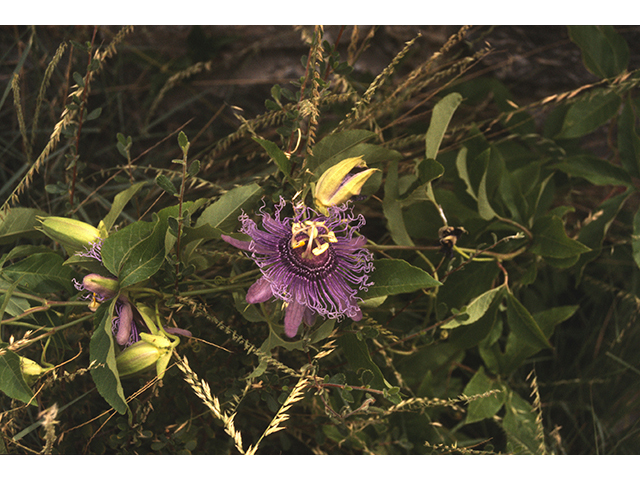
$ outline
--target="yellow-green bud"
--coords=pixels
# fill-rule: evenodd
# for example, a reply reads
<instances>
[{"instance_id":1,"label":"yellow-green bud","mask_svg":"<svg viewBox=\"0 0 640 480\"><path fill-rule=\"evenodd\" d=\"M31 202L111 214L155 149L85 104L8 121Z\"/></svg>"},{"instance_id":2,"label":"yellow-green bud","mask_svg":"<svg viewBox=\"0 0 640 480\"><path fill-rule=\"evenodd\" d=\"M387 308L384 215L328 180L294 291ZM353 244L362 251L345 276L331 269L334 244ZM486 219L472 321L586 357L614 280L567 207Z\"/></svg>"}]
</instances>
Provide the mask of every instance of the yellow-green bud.
<instances>
[{"instance_id":1,"label":"yellow-green bud","mask_svg":"<svg viewBox=\"0 0 640 480\"><path fill-rule=\"evenodd\" d=\"M140 332L140 341L122 351L116 358L117 367L120 376L130 375L145 371L155 364L157 374L159 379L163 378L164 374L172 353L179 340L173 342L163 334L160 333L156 335L144 332Z\"/></svg>"},{"instance_id":2,"label":"yellow-green bud","mask_svg":"<svg viewBox=\"0 0 640 480\"><path fill-rule=\"evenodd\" d=\"M48 370L39 365L38 363L26 357L20 357L20 362L21 370L26 382L30 385L38 378L44 373Z\"/></svg>"},{"instance_id":3,"label":"yellow-green bud","mask_svg":"<svg viewBox=\"0 0 640 480\"><path fill-rule=\"evenodd\" d=\"M318 181L315 188L314 198L317 208L326 215L328 207L341 204L345 202L353 196L360 194L361 189L372 174L379 169L371 168L367 169L354 174L349 174L355 167L366 168L367 166L361 156L343 160L325 171Z\"/></svg>"},{"instance_id":4,"label":"yellow-green bud","mask_svg":"<svg viewBox=\"0 0 640 480\"><path fill-rule=\"evenodd\" d=\"M152 344L145 341L141 340L126 349L116 356L116 363L118 372L121 377L141 372L151 367L157 362L161 355L162 351Z\"/></svg>"},{"instance_id":5,"label":"yellow-green bud","mask_svg":"<svg viewBox=\"0 0 640 480\"><path fill-rule=\"evenodd\" d=\"M43 233L53 240L61 244L67 251L67 253L71 254L88 248L90 244L100 238L100 233L98 229L84 222L70 218L49 216L51 217L39 217L41 224L39 228Z\"/></svg>"}]
</instances>

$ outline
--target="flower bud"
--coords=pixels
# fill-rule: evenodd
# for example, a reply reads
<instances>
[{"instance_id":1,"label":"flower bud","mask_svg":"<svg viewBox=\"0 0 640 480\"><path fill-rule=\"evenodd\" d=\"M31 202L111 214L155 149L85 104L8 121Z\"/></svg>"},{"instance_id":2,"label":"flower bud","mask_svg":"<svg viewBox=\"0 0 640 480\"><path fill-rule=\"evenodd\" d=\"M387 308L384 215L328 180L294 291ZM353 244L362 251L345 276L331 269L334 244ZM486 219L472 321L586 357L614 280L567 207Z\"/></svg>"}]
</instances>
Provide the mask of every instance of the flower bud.
<instances>
[{"instance_id":1,"label":"flower bud","mask_svg":"<svg viewBox=\"0 0 640 480\"><path fill-rule=\"evenodd\" d=\"M162 379L172 353L179 340L174 343L162 333L155 335L144 332L140 332L140 336L141 340L121 352L116 358L117 367L120 376L130 375L141 372L152 367L155 363L158 378Z\"/></svg>"},{"instance_id":2,"label":"flower bud","mask_svg":"<svg viewBox=\"0 0 640 480\"><path fill-rule=\"evenodd\" d=\"M362 188L371 175L379 169L372 168L368 168L361 156L343 160L325 171L316 184L314 196L316 205L321 212L326 214L328 207L344 203L353 196L359 194ZM365 170L355 173L351 173L354 168L365 168Z\"/></svg>"},{"instance_id":3,"label":"flower bud","mask_svg":"<svg viewBox=\"0 0 640 480\"><path fill-rule=\"evenodd\" d=\"M39 365L38 363L26 357L20 357L20 365L23 376L26 382L30 385L37 380L37 378L48 370Z\"/></svg>"},{"instance_id":4,"label":"flower bud","mask_svg":"<svg viewBox=\"0 0 640 480\"><path fill-rule=\"evenodd\" d=\"M94 273L92 273L87 275L83 278L82 285L84 289L96 294L102 300L114 297L118 292L120 287L118 280L105 277Z\"/></svg>"},{"instance_id":5,"label":"flower bud","mask_svg":"<svg viewBox=\"0 0 640 480\"><path fill-rule=\"evenodd\" d=\"M90 244L100 238L100 233L98 229L84 222L78 220L62 217L49 216L51 217L38 218L42 224L38 229L53 240L61 244L67 251L67 253L72 254L79 251L82 251L90 246Z\"/></svg>"},{"instance_id":6,"label":"flower bud","mask_svg":"<svg viewBox=\"0 0 640 480\"><path fill-rule=\"evenodd\" d=\"M129 347L116 356L116 363L118 372L121 377L141 372L151 367L157 362L163 352L154 345L142 340Z\"/></svg>"}]
</instances>

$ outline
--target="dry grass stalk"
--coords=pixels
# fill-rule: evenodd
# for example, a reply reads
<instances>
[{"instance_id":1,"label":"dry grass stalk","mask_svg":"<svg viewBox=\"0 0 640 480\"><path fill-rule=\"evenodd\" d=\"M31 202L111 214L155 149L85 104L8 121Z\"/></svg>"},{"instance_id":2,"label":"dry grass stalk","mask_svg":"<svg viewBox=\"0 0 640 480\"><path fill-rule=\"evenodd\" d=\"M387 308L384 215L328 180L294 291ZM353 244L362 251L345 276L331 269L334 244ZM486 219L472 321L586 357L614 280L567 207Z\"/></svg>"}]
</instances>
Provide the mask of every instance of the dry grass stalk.
<instances>
[{"instance_id":1,"label":"dry grass stalk","mask_svg":"<svg viewBox=\"0 0 640 480\"><path fill-rule=\"evenodd\" d=\"M536 412L536 438L539 442L538 448L536 453L543 455L547 454L547 452L544 437L544 432L541 399L537 382L537 377L533 369L526 378L531 379L531 385L532 391L531 395L533 398L533 411Z\"/></svg>"},{"instance_id":2,"label":"dry grass stalk","mask_svg":"<svg viewBox=\"0 0 640 480\"><path fill-rule=\"evenodd\" d=\"M229 415L222 410L219 399L211 394L209 385L203 380L200 380L197 375L190 367L186 358L179 357L177 364L178 368L183 372L185 381L189 384L195 393L211 411L215 416L223 422L225 431L234 441L236 447L240 453L245 454L243 446L241 433L235 429L234 420L235 414Z\"/></svg>"},{"instance_id":3,"label":"dry grass stalk","mask_svg":"<svg viewBox=\"0 0 640 480\"><path fill-rule=\"evenodd\" d=\"M309 385L309 378L303 375L299 380L266 429L256 444L247 449L246 455L254 455L258 449L259 445L264 438L285 428L282 424L290 417L286 412L296 403L303 399L304 395L304 391Z\"/></svg>"},{"instance_id":4,"label":"dry grass stalk","mask_svg":"<svg viewBox=\"0 0 640 480\"><path fill-rule=\"evenodd\" d=\"M18 197L29 185L33 176L37 173L47 157L56 147L61 137L62 133L73 121L78 111L65 108L61 115L61 118L54 128L48 143L20 182L9 196L0 209L2 215L13 204L18 201ZM102 68L105 60L113 56L116 51L116 46L134 29L131 27L124 27L114 38L110 44L105 50L96 52L94 59L98 61L98 67L86 73L83 84L88 85L95 74L99 72ZM77 84L72 88L73 92L69 96L77 96L81 98L84 88Z\"/></svg>"}]
</instances>

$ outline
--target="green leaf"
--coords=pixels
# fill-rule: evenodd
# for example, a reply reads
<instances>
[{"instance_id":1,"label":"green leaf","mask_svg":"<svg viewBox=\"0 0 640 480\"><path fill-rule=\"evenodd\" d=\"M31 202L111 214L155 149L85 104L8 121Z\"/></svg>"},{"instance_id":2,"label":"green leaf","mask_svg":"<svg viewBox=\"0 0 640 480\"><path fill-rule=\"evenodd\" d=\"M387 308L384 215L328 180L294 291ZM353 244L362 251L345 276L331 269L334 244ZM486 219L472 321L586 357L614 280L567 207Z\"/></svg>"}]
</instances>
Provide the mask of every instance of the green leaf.
<instances>
[{"instance_id":1,"label":"green leaf","mask_svg":"<svg viewBox=\"0 0 640 480\"><path fill-rule=\"evenodd\" d=\"M0 390L9 397L20 401L26 404L37 405L34 398L33 392L27 384L22 374L20 363L20 357L15 352L8 350L2 350L0 353ZM7 343L0 343L0 349L7 347Z\"/></svg>"},{"instance_id":2,"label":"green leaf","mask_svg":"<svg viewBox=\"0 0 640 480\"><path fill-rule=\"evenodd\" d=\"M533 346L525 341L513 332L510 332L507 341L504 354L500 356L501 374L508 376L512 374L522 365L525 360L538 352L543 348L539 345ZM556 307L533 314L533 319L548 340L553 333L556 326L561 323L572 317L578 309L578 305Z\"/></svg>"},{"instance_id":3,"label":"green leaf","mask_svg":"<svg viewBox=\"0 0 640 480\"><path fill-rule=\"evenodd\" d=\"M485 220L489 220L495 217L496 213L490 205L488 196L487 191L487 176L490 170L487 168L484 173L481 179L478 189L478 194L477 198L478 204L478 212L481 218Z\"/></svg>"},{"instance_id":4,"label":"green leaf","mask_svg":"<svg viewBox=\"0 0 640 480\"><path fill-rule=\"evenodd\" d=\"M570 39L580 47L584 64L594 74L602 78L609 78L620 74L627 68L630 54L629 48L623 37L616 33L612 26L601 26L581 25L581 26L568 26Z\"/></svg>"},{"instance_id":5,"label":"green leaf","mask_svg":"<svg viewBox=\"0 0 640 480\"><path fill-rule=\"evenodd\" d=\"M124 228L105 239L101 250L104 266L119 279L121 287L126 287L148 279L158 271L164 261L165 253L165 239L167 228L167 219L163 221L157 220L153 223L139 221Z\"/></svg>"},{"instance_id":6,"label":"green leaf","mask_svg":"<svg viewBox=\"0 0 640 480\"><path fill-rule=\"evenodd\" d=\"M462 313L441 327L443 329L451 329L456 328L462 325L469 325L474 323L484 316L494 300L500 301L505 287L502 285L486 292L472 300Z\"/></svg>"},{"instance_id":7,"label":"green leaf","mask_svg":"<svg viewBox=\"0 0 640 480\"><path fill-rule=\"evenodd\" d=\"M632 248L633 256L635 262L638 267L640 267L640 209L635 214L633 220Z\"/></svg>"},{"instance_id":8,"label":"green leaf","mask_svg":"<svg viewBox=\"0 0 640 480\"><path fill-rule=\"evenodd\" d=\"M621 185L630 186L632 181L628 173L623 169L607 161L591 155L578 155L568 157L561 163L555 166L556 168L572 176L584 178L594 185Z\"/></svg>"},{"instance_id":9,"label":"green leaf","mask_svg":"<svg viewBox=\"0 0 640 480\"><path fill-rule=\"evenodd\" d=\"M409 293L420 289L436 287L442 284L425 271L417 267L411 265L405 261L400 259L380 259L373 262L375 269L368 278L371 281L375 284L367 289L369 290L358 294L363 299L372 298L403 293Z\"/></svg>"},{"instance_id":10,"label":"green leaf","mask_svg":"<svg viewBox=\"0 0 640 480\"><path fill-rule=\"evenodd\" d=\"M182 131L180 131L178 137L178 143L181 149L185 155L187 154L190 144L188 140L187 135Z\"/></svg>"},{"instance_id":11,"label":"green leaf","mask_svg":"<svg viewBox=\"0 0 640 480\"><path fill-rule=\"evenodd\" d=\"M576 103L572 104L567 112L560 133L555 137L559 139L568 139L581 137L591 132L611 119L617 112L621 104L621 97L614 92L609 92L602 94L594 95L594 92L590 92L581 97ZM595 91L605 92L601 89Z\"/></svg>"},{"instance_id":12,"label":"green leaf","mask_svg":"<svg viewBox=\"0 0 640 480\"><path fill-rule=\"evenodd\" d=\"M62 290L72 293L74 290L72 286L72 280L74 276L74 271L70 267L63 265L63 259L55 253L50 252L48 253L40 253L34 254L2 270L6 276L33 292L46 293Z\"/></svg>"},{"instance_id":13,"label":"green leaf","mask_svg":"<svg viewBox=\"0 0 640 480\"><path fill-rule=\"evenodd\" d=\"M558 217L554 215L547 215L537 220L534 224L532 231L534 237L530 252L544 257L561 258L573 257L590 251L590 248L575 240L569 238L566 234L562 220Z\"/></svg>"},{"instance_id":14,"label":"green leaf","mask_svg":"<svg viewBox=\"0 0 640 480\"><path fill-rule=\"evenodd\" d=\"M579 260L579 268L581 273L586 264L592 261L599 256L601 251L603 242L610 227L625 203L631 197L634 190L629 189L625 192L608 199L601 203L597 212L595 212L594 219L582 226L578 238L581 243L591 248L590 252L583 254Z\"/></svg>"},{"instance_id":15,"label":"green leaf","mask_svg":"<svg viewBox=\"0 0 640 480\"><path fill-rule=\"evenodd\" d=\"M383 202L383 212L387 221L387 227L394 241L398 245L403 245L412 246L414 244L407 231L404 221L404 217L402 213L402 205L398 200L399 193L398 182L398 161L394 159L390 162L384 188L385 194Z\"/></svg>"},{"instance_id":16,"label":"green leaf","mask_svg":"<svg viewBox=\"0 0 640 480\"><path fill-rule=\"evenodd\" d=\"M0 289L5 290L4 294L0 296L0 303L4 308L4 312L0 311L0 314L5 313L10 316L14 316L22 314L31 306L26 299L18 297L12 295L19 282L10 283L1 278L0 279ZM7 294L9 298L7 301Z\"/></svg>"},{"instance_id":17,"label":"green leaf","mask_svg":"<svg viewBox=\"0 0 640 480\"><path fill-rule=\"evenodd\" d=\"M351 148L370 139L374 138L376 134L372 132L364 130L349 130L326 136L313 147L313 155L306 158L308 169L315 173L318 166L335 157L337 158L335 163L347 157L342 155Z\"/></svg>"},{"instance_id":18,"label":"green leaf","mask_svg":"<svg viewBox=\"0 0 640 480\"><path fill-rule=\"evenodd\" d=\"M546 336L527 309L509 292L507 295L507 320L512 332L516 336L529 346L540 349L547 348L553 348Z\"/></svg>"},{"instance_id":19,"label":"green leaf","mask_svg":"<svg viewBox=\"0 0 640 480\"><path fill-rule=\"evenodd\" d=\"M280 171L284 174L286 178L290 179L291 169L291 160L275 143L268 140L256 137L253 137L253 140L260 144L265 150L269 156L274 162Z\"/></svg>"},{"instance_id":20,"label":"green leaf","mask_svg":"<svg viewBox=\"0 0 640 480\"><path fill-rule=\"evenodd\" d=\"M199 160L194 160L189 164L187 174L188 177L194 177L199 173L201 165Z\"/></svg>"},{"instance_id":21,"label":"green leaf","mask_svg":"<svg viewBox=\"0 0 640 480\"><path fill-rule=\"evenodd\" d=\"M104 228L108 231L112 228L121 212L122 212L127 203L136 195L145 184L145 182L138 182L115 196L110 210L103 220Z\"/></svg>"},{"instance_id":22,"label":"green leaf","mask_svg":"<svg viewBox=\"0 0 640 480\"><path fill-rule=\"evenodd\" d=\"M111 322L115 305L116 299L112 301L101 305L96 312L96 318L99 323L92 336L90 342L90 361L98 367L91 369L91 374L99 393L118 413L123 414L129 411L117 370L115 355L115 347L111 330Z\"/></svg>"},{"instance_id":23,"label":"green leaf","mask_svg":"<svg viewBox=\"0 0 640 480\"><path fill-rule=\"evenodd\" d=\"M338 343L348 362L351 367L358 375L361 370L368 370L373 374L373 378L371 382L371 387L377 389L389 388L391 386L385 379L380 369L374 361L372 360L365 340L360 340L355 333L350 332L346 332L338 338Z\"/></svg>"},{"instance_id":24,"label":"green leaf","mask_svg":"<svg viewBox=\"0 0 640 480\"><path fill-rule=\"evenodd\" d=\"M178 195L178 191L174 184L165 176L165 175L161 174L156 177L155 181L158 186L171 195L176 196Z\"/></svg>"},{"instance_id":25,"label":"green leaf","mask_svg":"<svg viewBox=\"0 0 640 480\"><path fill-rule=\"evenodd\" d=\"M505 415L502 424L503 428L507 434L507 447L510 453L519 454L541 454L544 450L544 446L543 439L538 437L537 418L532 406L513 391L509 390L505 404Z\"/></svg>"},{"instance_id":26,"label":"green leaf","mask_svg":"<svg viewBox=\"0 0 640 480\"><path fill-rule=\"evenodd\" d=\"M4 245L13 243L19 238L39 238L43 234L34 228L41 223L37 220L37 216L48 216L45 212L36 209L15 207L0 216L0 245Z\"/></svg>"},{"instance_id":27,"label":"green leaf","mask_svg":"<svg viewBox=\"0 0 640 480\"><path fill-rule=\"evenodd\" d=\"M73 72L73 78L77 85L81 87L84 87L84 79L82 75L78 72Z\"/></svg>"},{"instance_id":28,"label":"green leaf","mask_svg":"<svg viewBox=\"0 0 640 480\"><path fill-rule=\"evenodd\" d=\"M86 120L90 121L96 119L101 115L102 109L101 107L97 108L92 111L87 115Z\"/></svg>"},{"instance_id":29,"label":"green leaf","mask_svg":"<svg viewBox=\"0 0 640 480\"><path fill-rule=\"evenodd\" d=\"M621 164L630 175L634 177L640 177L640 139L636 127L636 116L631 102L626 102L618 119L618 144Z\"/></svg>"},{"instance_id":30,"label":"green leaf","mask_svg":"<svg viewBox=\"0 0 640 480\"><path fill-rule=\"evenodd\" d=\"M427 131L425 142L426 150L426 158L435 160L445 133L451 119L455 111L463 99L462 95L454 92L446 96L437 103L433 110L429 127Z\"/></svg>"},{"instance_id":31,"label":"green leaf","mask_svg":"<svg viewBox=\"0 0 640 480\"><path fill-rule=\"evenodd\" d=\"M247 208L255 203L262 193L262 188L257 184L253 183L245 186L236 187L223 195L215 202L206 208L198 219L195 226L198 227L205 225L220 229L224 232L231 232L236 229L238 222L238 217L244 208Z\"/></svg>"},{"instance_id":32,"label":"green leaf","mask_svg":"<svg viewBox=\"0 0 640 480\"><path fill-rule=\"evenodd\" d=\"M498 412L505 402L505 387L501 381L492 379L487 376L484 371L484 367L480 366L463 391L464 395L470 396L483 394L492 390L501 390L497 393L473 400L469 404L465 421L466 424L477 422L492 417Z\"/></svg>"}]
</instances>

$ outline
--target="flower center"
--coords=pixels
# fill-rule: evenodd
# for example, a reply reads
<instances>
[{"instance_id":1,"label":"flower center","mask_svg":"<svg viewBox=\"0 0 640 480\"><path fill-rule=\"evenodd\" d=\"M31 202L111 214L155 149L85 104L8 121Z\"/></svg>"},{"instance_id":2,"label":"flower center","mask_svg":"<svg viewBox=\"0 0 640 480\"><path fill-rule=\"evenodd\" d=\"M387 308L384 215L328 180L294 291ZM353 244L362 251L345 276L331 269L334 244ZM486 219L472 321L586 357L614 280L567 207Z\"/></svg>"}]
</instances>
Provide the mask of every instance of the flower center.
<instances>
[{"instance_id":1,"label":"flower center","mask_svg":"<svg viewBox=\"0 0 640 480\"><path fill-rule=\"evenodd\" d=\"M309 277L314 277L321 276L332 269L335 261L335 253L331 247L331 243L335 243L338 241L334 233L325 226L323 222L311 221L295 222L292 227L292 235L290 240L283 244L281 250L287 258L289 263L296 270L297 274Z\"/></svg>"},{"instance_id":2,"label":"flower center","mask_svg":"<svg viewBox=\"0 0 640 480\"><path fill-rule=\"evenodd\" d=\"M337 239L334 233L325 226L323 222L311 221L307 221L301 222L295 222L292 226L291 248L295 250L307 246L300 256L304 259L310 260L323 254L329 247L331 243L336 243Z\"/></svg>"}]
</instances>

